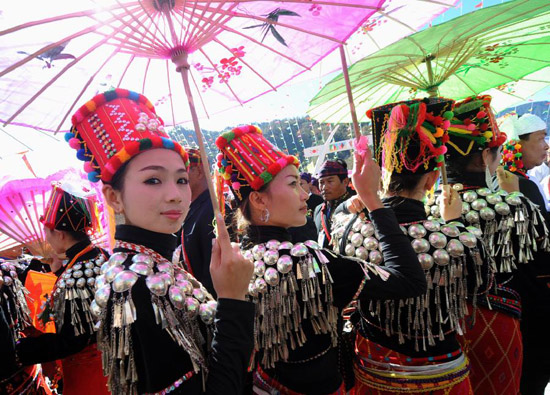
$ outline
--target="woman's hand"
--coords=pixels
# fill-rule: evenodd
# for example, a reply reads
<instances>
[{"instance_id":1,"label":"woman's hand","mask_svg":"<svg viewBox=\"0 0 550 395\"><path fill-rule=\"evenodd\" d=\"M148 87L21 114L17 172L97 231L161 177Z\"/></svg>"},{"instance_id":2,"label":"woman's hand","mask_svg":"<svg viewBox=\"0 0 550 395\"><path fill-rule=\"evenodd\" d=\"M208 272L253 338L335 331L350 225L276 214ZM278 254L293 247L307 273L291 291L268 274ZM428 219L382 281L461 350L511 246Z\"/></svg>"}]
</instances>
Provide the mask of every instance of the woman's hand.
<instances>
[{"instance_id":1,"label":"woman's hand","mask_svg":"<svg viewBox=\"0 0 550 395\"><path fill-rule=\"evenodd\" d=\"M360 199L364 204L367 209L371 212L379 208L384 207L378 194L378 192L380 187L381 171L377 163L373 160L371 151L367 146L362 154L355 152L354 155L354 166L352 176L353 185L358 194Z\"/></svg>"},{"instance_id":2,"label":"woman's hand","mask_svg":"<svg viewBox=\"0 0 550 395\"><path fill-rule=\"evenodd\" d=\"M345 201L345 206L349 213L353 214L360 213L365 207L359 196L355 195Z\"/></svg>"},{"instance_id":3,"label":"woman's hand","mask_svg":"<svg viewBox=\"0 0 550 395\"><path fill-rule=\"evenodd\" d=\"M461 217L462 213L462 201L457 191L448 185L442 185L442 192L441 197L439 200L441 217L446 221L454 220Z\"/></svg>"},{"instance_id":4,"label":"woman's hand","mask_svg":"<svg viewBox=\"0 0 550 395\"><path fill-rule=\"evenodd\" d=\"M248 292L248 288L253 272L254 267L252 262L246 259L241 255L238 244L230 242L230 238L222 216L218 213L216 222L217 230L217 237L214 241L212 252L210 267L210 271L214 288L216 291L218 298L224 298L241 300L245 300L245 296Z\"/></svg>"},{"instance_id":5,"label":"woman's hand","mask_svg":"<svg viewBox=\"0 0 550 395\"><path fill-rule=\"evenodd\" d=\"M507 171L501 166L498 166L496 172L499 187L509 193L519 191L519 180L517 176L512 173Z\"/></svg>"}]
</instances>

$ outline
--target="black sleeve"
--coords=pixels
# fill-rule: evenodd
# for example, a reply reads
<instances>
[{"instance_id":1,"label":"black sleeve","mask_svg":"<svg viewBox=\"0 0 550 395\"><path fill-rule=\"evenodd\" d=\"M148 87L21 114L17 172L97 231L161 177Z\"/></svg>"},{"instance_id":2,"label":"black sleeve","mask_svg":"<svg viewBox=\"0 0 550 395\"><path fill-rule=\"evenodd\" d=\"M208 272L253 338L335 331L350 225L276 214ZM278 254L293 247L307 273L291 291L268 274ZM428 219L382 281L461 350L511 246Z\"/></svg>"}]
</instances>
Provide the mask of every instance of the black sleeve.
<instances>
[{"instance_id":1,"label":"black sleeve","mask_svg":"<svg viewBox=\"0 0 550 395\"><path fill-rule=\"evenodd\" d=\"M531 180L519 176L519 183L520 191L534 204L538 205L540 211L546 221L547 226L550 226L550 214L547 212L546 207L545 200L540 191L537 185Z\"/></svg>"},{"instance_id":2,"label":"black sleeve","mask_svg":"<svg viewBox=\"0 0 550 395\"><path fill-rule=\"evenodd\" d=\"M337 259L331 261L329 269L334 281L334 297L336 305L340 308L345 307L352 299L364 279L365 284L358 298L379 299L401 299L418 296L426 292L427 286L424 272L418 261L417 255L412 248L409 238L402 232L393 211L388 208L381 208L369 213L369 215L377 233L384 261L384 266L374 268L379 272L367 271L369 279L365 279L364 272L358 260L348 258L338 255Z\"/></svg>"},{"instance_id":3,"label":"black sleeve","mask_svg":"<svg viewBox=\"0 0 550 395\"><path fill-rule=\"evenodd\" d=\"M46 333L36 337L29 337L20 339L17 343L16 347L18 356L21 363L25 366L62 359L70 355L76 354L95 341L95 334L86 332L76 337L74 328L71 324L71 310L67 303L65 310L64 324L58 333Z\"/></svg>"},{"instance_id":4,"label":"black sleeve","mask_svg":"<svg viewBox=\"0 0 550 395\"><path fill-rule=\"evenodd\" d=\"M254 303L229 299L219 299L217 307L215 322L216 327L209 362L209 373L206 388L206 394L242 394L244 383L253 348L254 316Z\"/></svg>"},{"instance_id":5,"label":"black sleeve","mask_svg":"<svg viewBox=\"0 0 550 395\"><path fill-rule=\"evenodd\" d=\"M201 221L199 225L198 234L200 238L194 240L200 245L196 246L193 246L193 250L197 250L197 256L200 256L199 265L200 263L199 273L197 273L197 277L201 283L213 296L215 299L217 296L213 284L210 272L210 266L212 246L212 241L215 237L214 230L212 222ZM213 220L213 212L211 217Z\"/></svg>"},{"instance_id":6,"label":"black sleeve","mask_svg":"<svg viewBox=\"0 0 550 395\"><path fill-rule=\"evenodd\" d=\"M12 333L5 315L3 306L0 303L0 350L2 350L2 356L0 359L0 379L2 379L11 376L17 369L15 354L15 344Z\"/></svg>"},{"instance_id":7,"label":"black sleeve","mask_svg":"<svg viewBox=\"0 0 550 395\"><path fill-rule=\"evenodd\" d=\"M194 217L190 226L186 227L187 223L183 228L184 236L184 243L185 253L189 261L194 277L198 279L205 288L216 298L216 294L213 285L210 273L210 264L212 245L212 240L215 236L213 230L213 210L210 206L195 214L196 221Z\"/></svg>"}]
</instances>

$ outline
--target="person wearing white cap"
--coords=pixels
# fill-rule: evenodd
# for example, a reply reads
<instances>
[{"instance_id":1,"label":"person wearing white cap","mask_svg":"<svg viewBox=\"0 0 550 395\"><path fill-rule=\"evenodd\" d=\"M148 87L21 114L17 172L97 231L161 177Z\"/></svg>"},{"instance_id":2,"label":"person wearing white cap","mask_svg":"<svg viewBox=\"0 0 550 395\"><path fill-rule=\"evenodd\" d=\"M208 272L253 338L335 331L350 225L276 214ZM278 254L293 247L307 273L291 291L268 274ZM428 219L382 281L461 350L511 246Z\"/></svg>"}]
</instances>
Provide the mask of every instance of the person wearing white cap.
<instances>
[{"instance_id":1,"label":"person wearing white cap","mask_svg":"<svg viewBox=\"0 0 550 395\"><path fill-rule=\"evenodd\" d=\"M547 211L550 211L550 191L549 187L550 173L550 149L546 153L546 158L542 164L531 169L527 173L530 179L539 185L543 193L545 200ZM550 136L546 136L545 140L547 144L550 144Z\"/></svg>"},{"instance_id":2,"label":"person wearing white cap","mask_svg":"<svg viewBox=\"0 0 550 395\"><path fill-rule=\"evenodd\" d=\"M521 394L534 395L542 395L546 386L550 380L550 340L548 336L548 319L550 312L550 254L540 249L533 254L533 262L528 265L521 265L509 286L518 290L521 296L522 310L521 328L523 343L523 362L520 388ZM546 218L547 226L549 222L544 197L539 185L529 178L526 172L544 162L548 145L545 140L546 130L546 123L535 115L527 114L519 118L509 116L501 126L501 130L506 132L509 138L503 151L502 160L505 169L518 175L520 191L535 204L539 205L540 211Z\"/></svg>"},{"instance_id":3,"label":"person wearing white cap","mask_svg":"<svg viewBox=\"0 0 550 395\"><path fill-rule=\"evenodd\" d=\"M535 115L531 114L525 114L521 117L513 116L506 118L500 126L500 129L507 134L508 140L504 147L502 161L505 169L514 173L519 176L519 181L520 191L534 203L538 205L545 216L550 223L550 217L548 214L547 205L540 184L529 179L527 172L543 163L546 157L549 148L545 139L547 125L542 119Z\"/></svg>"}]
</instances>

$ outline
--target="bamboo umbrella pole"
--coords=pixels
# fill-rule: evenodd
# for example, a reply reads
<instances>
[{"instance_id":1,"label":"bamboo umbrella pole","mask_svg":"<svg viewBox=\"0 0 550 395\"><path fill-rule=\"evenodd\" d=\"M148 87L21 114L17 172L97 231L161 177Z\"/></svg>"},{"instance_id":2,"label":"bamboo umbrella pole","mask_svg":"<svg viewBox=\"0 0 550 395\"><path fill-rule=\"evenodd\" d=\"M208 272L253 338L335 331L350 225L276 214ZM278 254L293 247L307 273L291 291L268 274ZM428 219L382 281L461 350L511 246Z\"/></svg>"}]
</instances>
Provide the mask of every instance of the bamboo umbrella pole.
<instances>
[{"instance_id":1,"label":"bamboo umbrella pole","mask_svg":"<svg viewBox=\"0 0 550 395\"><path fill-rule=\"evenodd\" d=\"M349 105L353 124L355 137L357 141L359 141L361 134L358 123L357 116L352 93L351 85L348 72L348 68L344 49L342 44L339 48L342 66L343 73L345 82Z\"/></svg>"},{"instance_id":2,"label":"bamboo umbrella pole","mask_svg":"<svg viewBox=\"0 0 550 395\"><path fill-rule=\"evenodd\" d=\"M172 58L172 60L176 65L176 70L181 74L192 118L194 128L197 139L202 160L201 159L202 166L207 182L209 192L214 211L215 218L219 211L218 204L210 174L210 167L204 143L204 139L201 130L189 82L189 64L187 60L188 54L184 52Z\"/></svg>"},{"instance_id":3,"label":"bamboo umbrella pole","mask_svg":"<svg viewBox=\"0 0 550 395\"><path fill-rule=\"evenodd\" d=\"M198 118L189 81L189 72L190 66L188 60L188 53L185 49L174 54L171 59L176 66L176 70L182 77L184 88L192 118L193 124L199 147L201 158L202 168L206 179L210 197L213 208L215 219L220 212L218 203L213 186L208 158L204 144L204 140ZM163 11L169 26L173 44L177 45L178 41L178 37L176 33L170 13L170 7L169 3L165 3L162 10Z\"/></svg>"}]
</instances>

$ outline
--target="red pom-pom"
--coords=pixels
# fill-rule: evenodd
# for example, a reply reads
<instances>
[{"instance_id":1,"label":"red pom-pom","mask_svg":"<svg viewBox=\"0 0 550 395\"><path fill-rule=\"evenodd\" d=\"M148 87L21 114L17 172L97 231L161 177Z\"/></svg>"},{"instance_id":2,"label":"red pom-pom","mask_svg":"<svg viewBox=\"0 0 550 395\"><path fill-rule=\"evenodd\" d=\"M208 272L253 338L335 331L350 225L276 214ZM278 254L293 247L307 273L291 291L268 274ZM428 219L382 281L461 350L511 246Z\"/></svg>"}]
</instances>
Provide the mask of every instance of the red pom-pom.
<instances>
[{"instance_id":1,"label":"red pom-pom","mask_svg":"<svg viewBox=\"0 0 550 395\"><path fill-rule=\"evenodd\" d=\"M480 111L476 114L476 118L481 119L485 118L487 115L487 113L483 111Z\"/></svg>"},{"instance_id":2,"label":"red pom-pom","mask_svg":"<svg viewBox=\"0 0 550 395\"><path fill-rule=\"evenodd\" d=\"M277 162L273 162L267 169L267 171L272 175L274 175L279 174L277 173L281 171L281 167Z\"/></svg>"},{"instance_id":3,"label":"red pom-pom","mask_svg":"<svg viewBox=\"0 0 550 395\"><path fill-rule=\"evenodd\" d=\"M86 173L90 173L90 172L94 171L94 170L93 166L91 162L87 161L88 162L84 162L84 170Z\"/></svg>"},{"instance_id":4,"label":"red pom-pom","mask_svg":"<svg viewBox=\"0 0 550 395\"><path fill-rule=\"evenodd\" d=\"M130 93L130 91L126 89L118 88L116 90L118 97L125 98L129 97Z\"/></svg>"},{"instance_id":5,"label":"red pom-pom","mask_svg":"<svg viewBox=\"0 0 550 395\"><path fill-rule=\"evenodd\" d=\"M435 126L439 126L443 123L444 119L443 117L439 116L435 116L432 121Z\"/></svg>"},{"instance_id":6,"label":"red pom-pom","mask_svg":"<svg viewBox=\"0 0 550 395\"><path fill-rule=\"evenodd\" d=\"M222 136L220 136L216 139L215 143L217 147L221 150L224 149L227 144L227 140Z\"/></svg>"},{"instance_id":7,"label":"red pom-pom","mask_svg":"<svg viewBox=\"0 0 550 395\"><path fill-rule=\"evenodd\" d=\"M126 152L132 157L136 155L140 152L140 146L139 142L135 142L135 141L125 146Z\"/></svg>"},{"instance_id":8,"label":"red pom-pom","mask_svg":"<svg viewBox=\"0 0 550 395\"><path fill-rule=\"evenodd\" d=\"M259 190L264 184L264 180L260 177L256 177L250 184L251 188L255 190Z\"/></svg>"},{"instance_id":9,"label":"red pom-pom","mask_svg":"<svg viewBox=\"0 0 550 395\"><path fill-rule=\"evenodd\" d=\"M94 101L96 105L96 108L101 106L106 103L106 100L105 95L96 95L98 96L94 97Z\"/></svg>"},{"instance_id":10,"label":"red pom-pom","mask_svg":"<svg viewBox=\"0 0 550 395\"><path fill-rule=\"evenodd\" d=\"M370 109L366 111L366 116L370 119L372 119L373 113L372 109Z\"/></svg>"},{"instance_id":11,"label":"red pom-pom","mask_svg":"<svg viewBox=\"0 0 550 395\"><path fill-rule=\"evenodd\" d=\"M468 118L467 118L463 120L463 124L467 126L471 124L473 122Z\"/></svg>"},{"instance_id":12,"label":"red pom-pom","mask_svg":"<svg viewBox=\"0 0 550 395\"><path fill-rule=\"evenodd\" d=\"M74 149L76 150L80 149L81 142L80 141L78 138L74 138L74 137L69 140L69 146Z\"/></svg>"},{"instance_id":13,"label":"red pom-pom","mask_svg":"<svg viewBox=\"0 0 550 395\"><path fill-rule=\"evenodd\" d=\"M481 131L486 131L488 129L489 125L488 123L484 123L479 126L479 127Z\"/></svg>"},{"instance_id":14,"label":"red pom-pom","mask_svg":"<svg viewBox=\"0 0 550 395\"><path fill-rule=\"evenodd\" d=\"M450 139L448 134L444 134L441 138L442 143L444 144L448 142L449 140Z\"/></svg>"}]
</instances>

